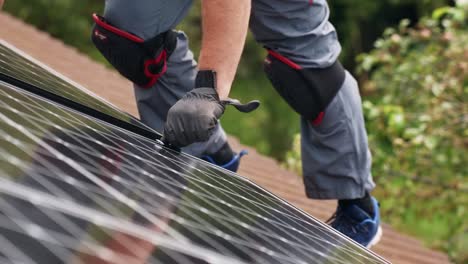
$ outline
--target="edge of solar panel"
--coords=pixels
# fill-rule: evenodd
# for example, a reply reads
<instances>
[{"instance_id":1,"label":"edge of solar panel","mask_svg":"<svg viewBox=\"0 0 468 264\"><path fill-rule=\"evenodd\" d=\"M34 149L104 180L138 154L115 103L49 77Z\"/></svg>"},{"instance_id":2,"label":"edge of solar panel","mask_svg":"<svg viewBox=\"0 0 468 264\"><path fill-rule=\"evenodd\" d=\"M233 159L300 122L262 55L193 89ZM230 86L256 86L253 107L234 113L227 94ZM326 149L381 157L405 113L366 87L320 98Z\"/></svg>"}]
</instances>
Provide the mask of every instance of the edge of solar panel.
<instances>
[{"instance_id":1,"label":"edge of solar panel","mask_svg":"<svg viewBox=\"0 0 468 264\"><path fill-rule=\"evenodd\" d=\"M125 231L127 233L158 246L166 247L168 249L177 251L183 254L191 254L190 256L212 263L245 264L244 262L234 258L220 254L212 250L192 243L184 244L180 244L180 241L175 241L170 238L138 225L129 223L121 223L119 219L111 219L102 215L93 216L89 215L89 219L95 219L98 225L102 225L107 224L110 229ZM75 214L71 208L76 206L76 204L63 204L64 201L54 199L54 197L45 196L42 192L33 190L27 187L23 189L21 185L4 180L0 176L0 192L20 199L34 203L45 201L50 208L60 208L61 210L68 211L71 216ZM36 94L25 90L10 83L0 80L0 86L4 85L8 88L38 99L55 106L87 117L98 123L113 127L116 129L128 132L127 130L109 123L103 121L95 117L84 114L72 108L59 104L47 98L43 98ZM160 146L168 151L173 151L172 149L168 149L163 146ZM133 135L137 137L143 136L135 133ZM176 152L178 154L188 155L182 153ZM151 140L143 137L141 139ZM153 143L157 144L157 140ZM87 210L84 207L82 209Z\"/></svg>"},{"instance_id":2,"label":"edge of solar panel","mask_svg":"<svg viewBox=\"0 0 468 264\"><path fill-rule=\"evenodd\" d=\"M158 234L152 234L151 231L144 228L133 225L128 227L128 232L135 236L160 246L166 247L169 249L192 254L191 256L200 258L212 263L244 263L244 262L218 253L212 250L193 244L181 245L176 242L166 238ZM235 173L216 167L217 170L222 170L231 177L235 177L263 191L267 194L300 213L305 217L315 223L321 223L321 227L349 242L361 248L372 256L383 263L391 263L374 253L363 247L337 232L327 225L323 224L314 217L308 214L281 198L248 179ZM5 180L0 180L0 191L15 197L21 196L27 197L31 200L47 200L48 206L59 208L63 210L70 210L66 204L61 206L60 201L55 201L50 197L41 197L42 193L26 188L20 192L21 187L15 183L9 183ZM90 116L84 115L78 111L56 103L46 98L42 98L37 95L24 90L6 82L0 81L0 85L4 85L8 88L13 90L18 89L19 92L33 97L55 106L81 115L86 116L95 122L101 123L119 130L127 132L126 130ZM189 157L190 159L194 159L209 167L213 167L212 164L183 153L176 152L161 145L160 148L175 154ZM97 217L102 221L110 225L119 225L112 219L104 219ZM184 246L189 246L194 247L189 250ZM32 193L26 195L23 193L32 191ZM142 135L134 134L137 138ZM153 235L159 235L160 237L155 236Z\"/></svg>"},{"instance_id":3,"label":"edge of solar panel","mask_svg":"<svg viewBox=\"0 0 468 264\"><path fill-rule=\"evenodd\" d=\"M18 55L35 64L39 67L45 70L73 86L83 93L92 97L99 101L108 107L113 111L128 118L128 122L122 119L102 112L89 106L76 102L65 96L47 90L9 75L0 72L0 80L13 84L19 88L21 88L67 106L71 108L116 125L151 139L161 139L161 134L139 121L138 119L127 113L122 111L108 101L92 92L69 78L51 68L3 39L0 39L0 44L13 51Z\"/></svg>"},{"instance_id":4,"label":"edge of solar panel","mask_svg":"<svg viewBox=\"0 0 468 264\"><path fill-rule=\"evenodd\" d=\"M232 175L262 190L283 203L288 206L301 213L305 217L315 222L322 223L314 217L306 213L302 210L298 208L281 198L272 193L248 179L236 174L226 170L224 170L226 174ZM54 98L41 98L41 94L34 93L26 89L26 90L22 87L17 87L14 83L9 83L8 80L4 80L6 84L13 87L16 87L26 93L32 93L36 97L43 100L53 104L58 104L54 100ZM95 115L84 112L85 115L89 116L96 121L101 122L105 122L109 125L113 126L117 126L118 129L126 131L126 127L122 127L106 120L101 120L99 116L95 116ZM82 108L77 109L72 106L60 104L60 100L58 106L78 113L83 114ZM346 237L338 233L330 227L324 224L322 224L324 228L340 236L344 239L349 241L356 245L358 245ZM361 247L372 256L385 263L389 263L389 262L373 252ZM91 93L81 86L72 82L76 87L78 87L89 94ZM208 166L213 166L211 164L199 159L196 160L203 163ZM60 77L62 75L53 70L48 67L45 68L53 73L57 73ZM151 140L157 143L155 140L156 138L152 137ZM117 110L119 110L112 105L113 104L107 103ZM218 256L225 260L224 256L220 255ZM135 133L140 136L145 136L139 133ZM2 39L1 42L5 42ZM10 44L6 44L10 46Z\"/></svg>"}]
</instances>

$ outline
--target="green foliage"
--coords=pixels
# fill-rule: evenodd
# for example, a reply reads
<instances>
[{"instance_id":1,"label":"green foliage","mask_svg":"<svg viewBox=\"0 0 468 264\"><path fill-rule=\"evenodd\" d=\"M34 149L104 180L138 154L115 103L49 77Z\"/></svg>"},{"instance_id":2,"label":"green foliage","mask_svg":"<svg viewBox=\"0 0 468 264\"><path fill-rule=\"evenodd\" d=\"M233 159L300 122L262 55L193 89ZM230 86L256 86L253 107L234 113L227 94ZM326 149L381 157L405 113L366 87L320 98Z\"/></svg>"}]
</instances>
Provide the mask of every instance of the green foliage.
<instances>
[{"instance_id":1,"label":"green foliage","mask_svg":"<svg viewBox=\"0 0 468 264\"><path fill-rule=\"evenodd\" d=\"M373 98L364 103L365 116L370 134L369 138L373 151L374 163L373 172L380 187L377 191L378 195L385 197L383 204L383 211L390 221L406 231L425 238L430 244L447 250L455 260L461 263L468 260L467 251L461 251L461 243L466 245L468 233L467 211L468 197L467 167L468 157L466 149L468 145L468 108L466 104L468 97L468 27L466 9L447 7L436 10L431 18L425 18L414 28L408 27L408 20L403 20L398 29L387 29L384 37L376 42L376 49L370 53L360 56L360 70L370 77L363 90Z\"/></svg>"},{"instance_id":2,"label":"green foliage","mask_svg":"<svg viewBox=\"0 0 468 264\"><path fill-rule=\"evenodd\" d=\"M398 28L386 30L383 37L375 42L375 49L369 53L359 56L359 72L369 79L363 86L363 93L368 95L363 105L370 145L373 155L373 174L378 186L374 193L382 201L382 213L385 221L411 234L421 237L430 245L447 251L455 262L466 263L468 259L466 248L468 241L468 180L468 170L466 166L468 162L468 99L468 22L467 10L462 8L445 7L436 10L431 18L423 18L415 27L409 27L409 20L403 20ZM298 146L287 154L287 165L299 171L298 163L290 160L298 157L299 149Z\"/></svg>"},{"instance_id":3,"label":"green foliage","mask_svg":"<svg viewBox=\"0 0 468 264\"><path fill-rule=\"evenodd\" d=\"M418 20L418 18L428 14L437 7L444 6L451 2L447 0L389 0L385 1L365 0L360 0L359 2L346 0L329 1L331 12L331 20L337 29L343 49L341 60L348 69L355 69L355 57L360 53L369 51L372 47L373 43L389 25L397 25L400 20L406 18L413 22Z\"/></svg>"}]
</instances>

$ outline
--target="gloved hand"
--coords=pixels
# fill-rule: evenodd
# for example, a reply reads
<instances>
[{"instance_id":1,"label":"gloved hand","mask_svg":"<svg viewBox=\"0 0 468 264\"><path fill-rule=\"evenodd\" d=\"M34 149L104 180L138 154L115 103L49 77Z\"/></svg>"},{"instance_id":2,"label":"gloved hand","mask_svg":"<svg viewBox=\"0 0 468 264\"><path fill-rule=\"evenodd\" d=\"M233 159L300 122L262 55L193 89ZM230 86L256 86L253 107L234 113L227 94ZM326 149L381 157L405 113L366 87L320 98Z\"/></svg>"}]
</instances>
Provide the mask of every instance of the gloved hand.
<instances>
[{"instance_id":1,"label":"gloved hand","mask_svg":"<svg viewBox=\"0 0 468 264\"><path fill-rule=\"evenodd\" d=\"M259 101L252 101L246 104L242 104L237 100L232 99L220 100L215 87L216 80L214 71L200 71L197 77L195 89L189 92L174 105L169 110L163 134L163 141L164 141L176 147L183 147L191 144L197 142L207 141L212 134L220 118L224 112L226 105L232 105L242 112L250 112L256 109L260 105Z\"/></svg>"}]
</instances>

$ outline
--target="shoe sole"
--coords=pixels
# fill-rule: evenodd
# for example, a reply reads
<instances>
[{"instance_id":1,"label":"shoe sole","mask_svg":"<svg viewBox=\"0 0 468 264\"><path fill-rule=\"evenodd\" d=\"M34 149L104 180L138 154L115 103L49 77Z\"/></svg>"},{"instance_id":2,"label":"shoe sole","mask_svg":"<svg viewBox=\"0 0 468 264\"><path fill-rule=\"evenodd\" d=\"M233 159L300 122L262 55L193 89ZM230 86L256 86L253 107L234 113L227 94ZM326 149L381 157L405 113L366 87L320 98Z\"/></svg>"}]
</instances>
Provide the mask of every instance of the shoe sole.
<instances>
[{"instance_id":1,"label":"shoe sole","mask_svg":"<svg viewBox=\"0 0 468 264\"><path fill-rule=\"evenodd\" d=\"M380 225L378 229L378 230L375 236L374 237L369 243L366 247L369 249L373 246L377 244L381 239L383 232L382 228L381 227Z\"/></svg>"}]
</instances>

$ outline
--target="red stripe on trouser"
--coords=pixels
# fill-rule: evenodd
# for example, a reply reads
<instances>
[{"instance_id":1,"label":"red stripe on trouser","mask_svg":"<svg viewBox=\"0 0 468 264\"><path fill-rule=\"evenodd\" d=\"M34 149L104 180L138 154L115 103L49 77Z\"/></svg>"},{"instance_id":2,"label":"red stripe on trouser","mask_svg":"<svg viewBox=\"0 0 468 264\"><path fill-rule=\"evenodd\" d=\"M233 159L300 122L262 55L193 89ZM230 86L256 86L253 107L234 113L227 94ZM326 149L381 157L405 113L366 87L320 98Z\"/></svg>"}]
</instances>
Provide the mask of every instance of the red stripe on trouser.
<instances>
[{"instance_id":1,"label":"red stripe on trouser","mask_svg":"<svg viewBox=\"0 0 468 264\"><path fill-rule=\"evenodd\" d=\"M317 118L311 121L312 124L316 126L320 125L322 123L325 113L326 112L321 111L323 112L320 112Z\"/></svg>"},{"instance_id":2,"label":"red stripe on trouser","mask_svg":"<svg viewBox=\"0 0 468 264\"><path fill-rule=\"evenodd\" d=\"M268 53L275 58L279 60L292 68L297 70L301 70L302 68L301 66L295 63L294 62L278 53L271 50L268 50ZM319 115L313 120L311 120L311 123L316 126L321 124L322 121L325 113L323 111L319 113ZM313 1L313 0L311 0L310 2L312 5Z\"/></svg>"},{"instance_id":3,"label":"red stripe on trouser","mask_svg":"<svg viewBox=\"0 0 468 264\"><path fill-rule=\"evenodd\" d=\"M271 50L268 50L268 53L272 56L289 66L294 69L299 70L303 68L299 65L295 63L289 59L278 53Z\"/></svg>"}]
</instances>

